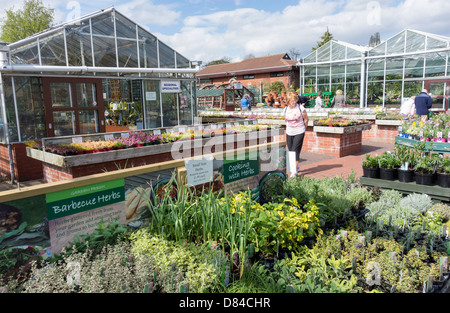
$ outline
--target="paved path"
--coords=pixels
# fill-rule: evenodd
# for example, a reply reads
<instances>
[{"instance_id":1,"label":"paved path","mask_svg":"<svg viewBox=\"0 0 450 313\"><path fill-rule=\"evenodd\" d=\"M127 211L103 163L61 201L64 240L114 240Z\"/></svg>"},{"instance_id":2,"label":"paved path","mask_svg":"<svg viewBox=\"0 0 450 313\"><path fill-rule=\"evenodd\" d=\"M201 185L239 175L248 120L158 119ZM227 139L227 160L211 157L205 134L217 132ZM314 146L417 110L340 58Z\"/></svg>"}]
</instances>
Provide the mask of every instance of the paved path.
<instances>
[{"instance_id":1,"label":"paved path","mask_svg":"<svg viewBox=\"0 0 450 313\"><path fill-rule=\"evenodd\" d=\"M366 154L379 155L385 151L392 151L394 148L394 144L388 144L380 142L363 141L362 150L360 153L339 158L320 155L306 152L302 152L300 156L300 174L317 178L340 176L347 177L352 173L352 170L356 172L356 177L359 177L363 175L362 166L362 162Z\"/></svg>"}]
</instances>

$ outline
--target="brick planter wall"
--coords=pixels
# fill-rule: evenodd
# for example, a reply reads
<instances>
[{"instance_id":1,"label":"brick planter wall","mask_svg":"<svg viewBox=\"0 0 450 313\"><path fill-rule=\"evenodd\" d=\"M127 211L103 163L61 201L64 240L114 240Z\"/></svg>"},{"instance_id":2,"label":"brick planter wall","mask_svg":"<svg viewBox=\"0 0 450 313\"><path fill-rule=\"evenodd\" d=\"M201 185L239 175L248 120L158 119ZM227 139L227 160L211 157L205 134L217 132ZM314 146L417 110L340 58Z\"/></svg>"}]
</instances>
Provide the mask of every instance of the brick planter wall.
<instances>
[{"instance_id":1,"label":"brick planter wall","mask_svg":"<svg viewBox=\"0 0 450 313\"><path fill-rule=\"evenodd\" d=\"M362 136L363 130L345 134L331 133L314 132L312 127L308 127L306 132L302 150L304 151L336 157L341 157L361 152L362 146Z\"/></svg>"},{"instance_id":2,"label":"brick planter wall","mask_svg":"<svg viewBox=\"0 0 450 313\"><path fill-rule=\"evenodd\" d=\"M202 152L206 154L222 151L226 151L232 147L235 149L258 144L269 143L280 134L281 130L269 130L245 134L221 136L216 137L218 140L223 139L223 144L213 144L218 141L209 141L211 138L198 139L190 141L182 141L170 144L150 146L129 149L119 150L83 155L63 157L54 154L33 149L28 149L28 154L38 160L41 160L42 164L44 181L48 183L116 170L121 169L140 166L168 161L176 159L181 159L188 157L201 156ZM177 145L175 150L175 154L171 152L173 145Z\"/></svg>"},{"instance_id":3,"label":"brick planter wall","mask_svg":"<svg viewBox=\"0 0 450 313\"><path fill-rule=\"evenodd\" d=\"M371 122L372 126L370 130L363 132L362 140L381 142L392 144L395 143L395 136L398 135L398 127L399 127L398 123L392 123L395 125L385 125L377 124L377 122Z\"/></svg>"},{"instance_id":4,"label":"brick planter wall","mask_svg":"<svg viewBox=\"0 0 450 313\"><path fill-rule=\"evenodd\" d=\"M15 144L12 144L12 155L14 167L14 171L15 181L20 182L39 179L43 178L43 170L41 162L35 159L31 158L27 156L26 147L24 143L19 143ZM11 170L9 160L8 146L2 144L0 147L0 175L7 179L11 179Z\"/></svg>"}]
</instances>

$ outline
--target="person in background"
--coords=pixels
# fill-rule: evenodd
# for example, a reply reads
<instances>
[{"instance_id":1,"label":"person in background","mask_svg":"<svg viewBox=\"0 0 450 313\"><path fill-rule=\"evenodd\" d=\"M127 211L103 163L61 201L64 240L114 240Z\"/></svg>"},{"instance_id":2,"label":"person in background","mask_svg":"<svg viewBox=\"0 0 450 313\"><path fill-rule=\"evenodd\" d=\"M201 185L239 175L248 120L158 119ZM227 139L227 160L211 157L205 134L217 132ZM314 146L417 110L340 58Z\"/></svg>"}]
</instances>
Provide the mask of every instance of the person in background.
<instances>
[{"instance_id":1,"label":"person in background","mask_svg":"<svg viewBox=\"0 0 450 313\"><path fill-rule=\"evenodd\" d=\"M286 140L288 151L295 151L295 172L288 172L289 177L295 177L299 170L300 153L302 148L304 138L307 124L308 120L307 112L303 106L298 104L298 95L294 92L290 92L287 96L287 105L284 110L284 116L286 124Z\"/></svg>"},{"instance_id":2,"label":"person in background","mask_svg":"<svg viewBox=\"0 0 450 313\"><path fill-rule=\"evenodd\" d=\"M331 106L334 107L344 107L345 103L345 98L343 94L342 90L338 90L337 89L336 94L333 98L331 102Z\"/></svg>"},{"instance_id":3,"label":"person in background","mask_svg":"<svg viewBox=\"0 0 450 313\"><path fill-rule=\"evenodd\" d=\"M248 95L246 94L241 100L241 111L247 111L249 110L249 106Z\"/></svg>"},{"instance_id":4,"label":"person in background","mask_svg":"<svg viewBox=\"0 0 450 313\"><path fill-rule=\"evenodd\" d=\"M424 88L421 93L415 97L414 103L415 103L416 114L420 116L422 121L427 121L429 112L429 110L432 106L432 101L431 96L428 95L428 91Z\"/></svg>"},{"instance_id":5,"label":"person in background","mask_svg":"<svg viewBox=\"0 0 450 313\"><path fill-rule=\"evenodd\" d=\"M308 106L309 98L306 96L304 96L298 95L298 99L299 99L297 103L299 104L297 105L302 105L306 108Z\"/></svg>"},{"instance_id":6,"label":"person in background","mask_svg":"<svg viewBox=\"0 0 450 313\"><path fill-rule=\"evenodd\" d=\"M322 97L322 91L319 91L317 96L315 100L315 107L313 108L317 109L320 109L324 107Z\"/></svg>"},{"instance_id":7,"label":"person in background","mask_svg":"<svg viewBox=\"0 0 450 313\"><path fill-rule=\"evenodd\" d=\"M251 110L253 102L253 100L251 96L249 94L248 96L248 106L249 110Z\"/></svg>"}]
</instances>

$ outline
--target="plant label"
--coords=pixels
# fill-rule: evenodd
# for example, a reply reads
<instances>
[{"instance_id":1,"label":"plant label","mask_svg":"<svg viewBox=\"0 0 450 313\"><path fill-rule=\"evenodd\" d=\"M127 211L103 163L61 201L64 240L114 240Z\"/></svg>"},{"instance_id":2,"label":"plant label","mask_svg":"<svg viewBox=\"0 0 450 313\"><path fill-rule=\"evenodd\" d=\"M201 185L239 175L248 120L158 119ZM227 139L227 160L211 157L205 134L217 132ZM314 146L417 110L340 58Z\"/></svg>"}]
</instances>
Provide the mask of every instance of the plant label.
<instances>
[{"instance_id":1,"label":"plant label","mask_svg":"<svg viewBox=\"0 0 450 313\"><path fill-rule=\"evenodd\" d=\"M341 230L341 236L342 238L346 238L347 236L347 231L343 230Z\"/></svg>"},{"instance_id":2,"label":"plant label","mask_svg":"<svg viewBox=\"0 0 450 313\"><path fill-rule=\"evenodd\" d=\"M153 134L156 135L161 135L161 130L159 129L155 129L154 131L153 129Z\"/></svg>"},{"instance_id":3,"label":"plant label","mask_svg":"<svg viewBox=\"0 0 450 313\"><path fill-rule=\"evenodd\" d=\"M440 257L440 266L441 266L443 270L447 271L448 269L448 257Z\"/></svg>"}]
</instances>

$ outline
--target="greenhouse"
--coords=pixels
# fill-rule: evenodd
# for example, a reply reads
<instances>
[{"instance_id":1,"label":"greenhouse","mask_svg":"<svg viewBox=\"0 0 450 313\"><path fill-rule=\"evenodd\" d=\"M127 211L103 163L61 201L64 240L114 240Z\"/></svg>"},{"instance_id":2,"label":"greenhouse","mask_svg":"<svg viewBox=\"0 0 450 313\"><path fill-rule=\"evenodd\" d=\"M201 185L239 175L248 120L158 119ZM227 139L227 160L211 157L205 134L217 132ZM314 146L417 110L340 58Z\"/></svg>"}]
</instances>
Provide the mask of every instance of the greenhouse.
<instances>
[{"instance_id":1,"label":"greenhouse","mask_svg":"<svg viewBox=\"0 0 450 313\"><path fill-rule=\"evenodd\" d=\"M450 49L450 38L446 37L408 29L403 31L372 48L350 44L340 41L332 40L311 53L302 60L301 67L301 87L303 93L319 92L334 92L339 89L344 92L347 104L361 107L370 106L380 106L398 109L404 99L417 95L423 88L427 89L433 99L433 105L432 110L448 110L448 101L450 78L448 72L448 57Z\"/></svg>"},{"instance_id":2,"label":"greenhouse","mask_svg":"<svg viewBox=\"0 0 450 313\"><path fill-rule=\"evenodd\" d=\"M145 29L127 18L112 7L54 27L19 41L2 46L1 92L2 128L0 135L0 141L4 143L20 142L48 137L97 133L121 130L129 130L184 125L191 125L196 114L195 101L195 74L197 70L189 60L159 40Z\"/></svg>"}]
</instances>

